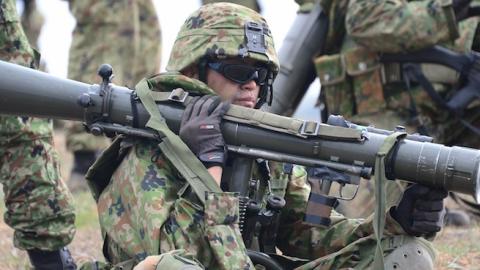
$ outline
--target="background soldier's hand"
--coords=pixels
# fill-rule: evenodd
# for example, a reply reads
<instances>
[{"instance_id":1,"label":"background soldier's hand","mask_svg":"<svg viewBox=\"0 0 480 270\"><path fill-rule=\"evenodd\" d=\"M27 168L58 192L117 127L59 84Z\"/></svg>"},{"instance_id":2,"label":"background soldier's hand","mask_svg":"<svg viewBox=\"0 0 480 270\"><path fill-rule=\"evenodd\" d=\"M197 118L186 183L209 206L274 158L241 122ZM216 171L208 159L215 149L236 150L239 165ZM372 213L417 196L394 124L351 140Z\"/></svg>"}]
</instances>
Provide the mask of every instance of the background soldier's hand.
<instances>
[{"instance_id":1,"label":"background soldier's hand","mask_svg":"<svg viewBox=\"0 0 480 270\"><path fill-rule=\"evenodd\" d=\"M182 118L179 136L187 145L192 151L204 164L208 168L214 166L223 166L226 159L226 146L220 128L221 119L228 110L231 104L222 102L218 96L206 95L199 98L193 99L187 106Z\"/></svg>"},{"instance_id":2,"label":"background soldier's hand","mask_svg":"<svg viewBox=\"0 0 480 270\"><path fill-rule=\"evenodd\" d=\"M470 6L470 4L472 0L453 0L452 3L452 7L454 11L457 22L458 22L468 17L468 13Z\"/></svg>"},{"instance_id":3,"label":"background soldier's hand","mask_svg":"<svg viewBox=\"0 0 480 270\"><path fill-rule=\"evenodd\" d=\"M418 184L413 184L406 189L398 206L390 208L390 215L397 221L408 234L415 236L429 235L430 234L435 233L441 230L445 213L443 200L447 197L448 192L442 189L434 189Z\"/></svg>"}]
</instances>

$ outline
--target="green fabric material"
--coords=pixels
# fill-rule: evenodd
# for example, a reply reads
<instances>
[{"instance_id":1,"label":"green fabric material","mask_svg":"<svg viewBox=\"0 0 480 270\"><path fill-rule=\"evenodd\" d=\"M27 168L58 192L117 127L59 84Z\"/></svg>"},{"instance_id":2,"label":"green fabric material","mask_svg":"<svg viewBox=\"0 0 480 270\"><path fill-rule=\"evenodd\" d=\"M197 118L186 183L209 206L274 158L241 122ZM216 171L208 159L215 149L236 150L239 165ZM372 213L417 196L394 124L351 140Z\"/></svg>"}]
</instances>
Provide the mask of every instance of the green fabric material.
<instances>
[{"instance_id":1,"label":"green fabric material","mask_svg":"<svg viewBox=\"0 0 480 270\"><path fill-rule=\"evenodd\" d=\"M223 119L238 123L249 124L247 125L258 126L263 128L304 138L309 137L318 137L343 141L362 141L362 132L358 130L347 128L320 124L317 132L314 128L318 123L278 115L258 110L243 107L236 105L231 105L230 109L225 115ZM301 134L301 130L306 124L305 134Z\"/></svg>"},{"instance_id":2,"label":"green fabric material","mask_svg":"<svg viewBox=\"0 0 480 270\"><path fill-rule=\"evenodd\" d=\"M124 137L119 135L94 163L89 169L86 174L85 178L92 194L96 202L103 191L105 187L109 184L111 176L118 166L121 160L119 152L121 147L121 142Z\"/></svg>"},{"instance_id":3,"label":"green fabric material","mask_svg":"<svg viewBox=\"0 0 480 270\"><path fill-rule=\"evenodd\" d=\"M156 130L163 136L162 141L159 146L163 152L179 171L188 182L197 195L200 201L204 204L206 192L222 192L220 188L204 166L178 136L169 129L164 119L161 115L157 107L146 79L144 79L136 85L136 92L145 107L150 114L150 118L146 125L146 126Z\"/></svg>"},{"instance_id":4,"label":"green fabric material","mask_svg":"<svg viewBox=\"0 0 480 270\"><path fill-rule=\"evenodd\" d=\"M399 140L406 136L406 132L395 132L387 137L384 141L378 152L377 152L375 164L375 195L376 203L373 224L375 237L377 242L374 260L374 269L384 269L384 258L382 244L382 239L385 225L386 211L386 184L388 180L385 174L385 159L386 157L394 147Z\"/></svg>"},{"instance_id":5,"label":"green fabric material","mask_svg":"<svg viewBox=\"0 0 480 270\"><path fill-rule=\"evenodd\" d=\"M188 93L207 94L215 94L215 92L211 89L204 83L198 80L185 76L178 72L166 72L155 76L148 79L148 83L157 87L163 88L166 92L177 88L188 89Z\"/></svg>"}]
</instances>

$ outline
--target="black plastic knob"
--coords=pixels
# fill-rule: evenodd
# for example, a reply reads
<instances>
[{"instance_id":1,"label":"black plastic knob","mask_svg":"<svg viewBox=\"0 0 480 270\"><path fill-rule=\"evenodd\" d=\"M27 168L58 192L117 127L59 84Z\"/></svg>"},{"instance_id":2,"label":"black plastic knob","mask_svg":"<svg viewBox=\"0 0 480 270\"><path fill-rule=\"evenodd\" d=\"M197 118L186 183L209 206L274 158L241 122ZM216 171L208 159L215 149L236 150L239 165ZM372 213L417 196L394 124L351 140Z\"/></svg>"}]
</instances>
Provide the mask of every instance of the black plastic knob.
<instances>
[{"instance_id":1,"label":"black plastic knob","mask_svg":"<svg viewBox=\"0 0 480 270\"><path fill-rule=\"evenodd\" d=\"M113 70L113 69L111 65L107 64L102 64L99 68L97 72L97 74L101 77L104 82L110 82L111 76L112 78Z\"/></svg>"},{"instance_id":2,"label":"black plastic knob","mask_svg":"<svg viewBox=\"0 0 480 270\"><path fill-rule=\"evenodd\" d=\"M92 99L90 95L86 93L84 93L78 97L77 100L77 105L78 103L81 107L86 108L90 107L93 104Z\"/></svg>"}]
</instances>

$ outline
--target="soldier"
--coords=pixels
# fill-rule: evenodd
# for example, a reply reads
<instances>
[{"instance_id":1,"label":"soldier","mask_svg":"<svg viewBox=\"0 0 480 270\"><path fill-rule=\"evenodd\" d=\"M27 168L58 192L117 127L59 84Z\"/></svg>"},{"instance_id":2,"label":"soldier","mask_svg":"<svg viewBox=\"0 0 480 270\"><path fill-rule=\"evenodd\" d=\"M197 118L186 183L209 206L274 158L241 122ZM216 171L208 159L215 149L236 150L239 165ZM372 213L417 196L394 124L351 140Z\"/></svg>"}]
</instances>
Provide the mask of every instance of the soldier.
<instances>
[{"instance_id":1,"label":"soldier","mask_svg":"<svg viewBox=\"0 0 480 270\"><path fill-rule=\"evenodd\" d=\"M160 68L161 48L161 35L159 22L152 0L136 0L134 1L69 1L70 9L77 22L74 32L70 51L68 77L75 80L93 83L97 81L96 71L101 64L108 63L114 67L115 76L114 83L134 88L135 83L145 76L152 75L158 72ZM93 138L87 134L82 126L77 124L72 124L67 130L67 149L74 153L74 165L70 180L83 179L88 167L95 161L96 153L108 146L109 140L103 137Z\"/></svg>"},{"instance_id":2,"label":"soldier","mask_svg":"<svg viewBox=\"0 0 480 270\"><path fill-rule=\"evenodd\" d=\"M14 245L18 248L26 250L35 269L76 269L75 265L68 250L64 247L71 242L75 232L74 221L75 216L73 207L71 203L71 196L59 175L58 158L53 147L52 126L51 121L25 117L0 116L0 138L1 174L0 179L4 189L5 196L4 200L7 208L4 216L5 222L15 230L14 237ZM9 0L0 2L0 59L33 68L38 68L39 55L31 48L21 27L19 18L16 12L15 0Z\"/></svg>"},{"instance_id":3,"label":"soldier","mask_svg":"<svg viewBox=\"0 0 480 270\"><path fill-rule=\"evenodd\" d=\"M322 94L329 114L341 114L352 122L367 125L373 124L379 128L392 130L398 125L405 126L409 132L415 132L434 137L436 142L448 145L461 145L475 148L479 147L478 135L467 128L446 111L439 107L416 82L406 83L407 76L398 63L382 64L379 60L379 53L390 53L409 52L438 44L442 44L460 52L467 52L478 47L477 27L479 18L475 17L464 20L470 1L466 0L440 1L436 0L416 1L385 1L342 0L338 1L320 1L322 7L328 15L329 31L325 41L325 52L314 60L319 78L322 85ZM451 95L458 79L456 72L437 65L422 65L423 70L442 98ZM355 200L341 205L340 210L347 216L355 217L368 215L373 208L372 196L364 191L373 188L365 188ZM466 119L472 123L479 123L478 106L468 109ZM404 188L396 183L389 183L389 194L400 194ZM311 0L295 1L300 4L302 11L310 9L315 1ZM355 205L369 205L366 211L359 211ZM390 199L390 204L394 204L400 198L394 195ZM372 183L362 183L368 186Z\"/></svg>"},{"instance_id":4,"label":"soldier","mask_svg":"<svg viewBox=\"0 0 480 270\"><path fill-rule=\"evenodd\" d=\"M135 269L254 269L238 227L239 209L238 193L223 191L219 188L223 171L227 164L226 147L220 129L220 120L231 104L258 109L268 98L272 82L278 71L279 66L271 35L265 20L257 12L238 5L227 3L204 5L186 20L175 41L167 68L171 73L160 74L137 84L137 95L142 96L152 90L162 92L181 88L195 97L187 106L182 118L179 137L162 126L161 115L152 113L149 123L163 134L162 142L125 137L119 137L91 167L87 176L98 202L99 217L105 239L104 251L111 264L103 265L107 269L115 265L128 269L137 263ZM276 245L285 255L298 257L296 266L304 264L300 269L336 269L344 267L364 268L372 264L375 245L372 235L371 220L350 220L338 215L332 216L332 225L328 228L312 226L303 222L310 189L304 168L296 165L289 176L273 169L271 181L271 194L265 186L265 195L275 194L286 198L286 205L282 210ZM405 194L399 205L391 209L387 215L386 235L383 241L387 266L408 269L432 269L434 252L427 240L407 235L431 235L441 229L444 191L431 189L414 184ZM413 247L417 252L411 253Z\"/></svg>"}]
</instances>

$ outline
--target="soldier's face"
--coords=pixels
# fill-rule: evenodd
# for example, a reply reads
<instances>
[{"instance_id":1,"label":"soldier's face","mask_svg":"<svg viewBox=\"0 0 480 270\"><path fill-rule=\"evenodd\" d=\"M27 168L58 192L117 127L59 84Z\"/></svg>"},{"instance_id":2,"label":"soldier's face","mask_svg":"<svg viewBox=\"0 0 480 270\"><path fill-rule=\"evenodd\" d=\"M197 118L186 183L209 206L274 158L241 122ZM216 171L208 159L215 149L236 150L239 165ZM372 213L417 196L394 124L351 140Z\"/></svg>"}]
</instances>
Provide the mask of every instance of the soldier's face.
<instances>
[{"instance_id":1,"label":"soldier's face","mask_svg":"<svg viewBox=\"0 0 480 270\"><path fill-rule=\"evenodd\" d=\"M260 86L253 79L243 84L235 82L227 78L220 73L208 67L207 74L207 85L211 88L220 96L222 100L229 101L234 104L250 108L254 108L257 102L258 97L260 90ZM247 65L255 67L255 63L251 62L247 62L240 60L226 60L222 63L232 64L236 64Z\"/></svg>"}]
</instances>

